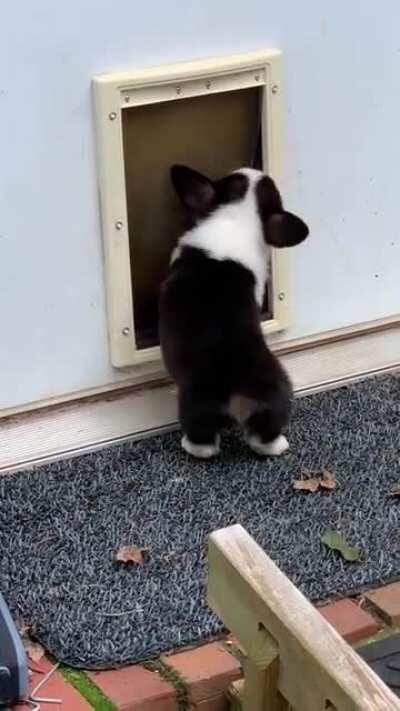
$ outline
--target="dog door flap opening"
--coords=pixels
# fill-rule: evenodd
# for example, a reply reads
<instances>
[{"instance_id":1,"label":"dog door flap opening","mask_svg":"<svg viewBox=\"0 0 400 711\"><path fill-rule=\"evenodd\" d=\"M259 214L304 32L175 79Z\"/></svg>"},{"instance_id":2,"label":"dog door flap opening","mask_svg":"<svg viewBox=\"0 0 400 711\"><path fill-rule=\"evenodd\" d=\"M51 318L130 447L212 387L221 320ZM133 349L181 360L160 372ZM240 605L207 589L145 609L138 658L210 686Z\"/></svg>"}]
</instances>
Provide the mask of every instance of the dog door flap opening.
<instances>
[{"instance_id":1,"label":"dog door flap opening","mask_svg":"<svg viewBox=\"0 0 400 711\"><path fill-rule=\"evenodd\" d=\"M173 191L170 179L170 167L174 164L185 164L215 179L241 167L250 166L262 169L279 181L281 154L281 100L280 53L274 50L224 59L199 61L123 74L102 75L94 79L96 118L99 155L99 178L105 249L109 328L112 364L118 368L160 358L158 334L158 302L160 285L167 272L170 256L178 238L184 229L182 209ZM286 326L284 302L286 296L284 251L272 250L271 255L271 277L267 287L262 319L265 331L277 330Z\"/></svg>"}]
</instances>

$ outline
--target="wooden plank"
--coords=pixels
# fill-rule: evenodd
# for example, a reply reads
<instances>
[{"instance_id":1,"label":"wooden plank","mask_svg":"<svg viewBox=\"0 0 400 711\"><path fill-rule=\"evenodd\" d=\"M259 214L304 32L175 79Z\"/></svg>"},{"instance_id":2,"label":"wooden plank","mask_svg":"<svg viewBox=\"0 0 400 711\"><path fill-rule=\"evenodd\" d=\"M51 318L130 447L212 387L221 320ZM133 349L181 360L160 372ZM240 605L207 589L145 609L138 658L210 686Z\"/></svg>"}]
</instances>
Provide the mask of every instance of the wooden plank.
<instances>
[{"instance_id":1,"label":"wooden plank","mask_svg":"<svg viewBox=\"0 0 400 711\"><path fill-rule=\"evenodd\" d=\"M232 683L228 690L228 702L230 707L230 711L242 711L242 702L244 690L244 679L239 679Z\"/></svg>"},{"instance_id":2,"label":"wooden plank","mask_svg":"<svg viewBox=\"0 0 400 711\"><path fill-rule=\"evenodd\" d=\"M277 687L288 703L298 711L322 711L330 708L339 711L400 711L400 701L366 664L322 617L239 524L211 534L209 545L209 574L208 593L210 605L237 638L247 655L252 655L252 647L261 627L275 640L279 650L279 669Z\"/></svg>"},{"instance_id":3,"label":"wooden plank","mask_svg":"<svg viewBox=\"0 0 400 711\"><path fill-rule=\"evenodd\" d=\"M1 423L2 433L0 440L0 475L20 468L90 451L115 442L155 433L161 430L171 429L177 418L176 394L171 387L152 389L146 392L136 392L102 400L85 402L74 406L65 406L56 412L52 410L35 413L30 416L21 416Z\"/></svg>"},{"instance_id":4,"label":"wooden plank","mask_svg":"<svg viewBox=\"0 0 400 711\"><path fill-rule=\"evenodd\" d=\"M279 711L278 702L277 688L279 669L279 650L275 641L264 628L260 628L253 640L243 664L244 668L246 683L243 694L243 699L242 703L244 711L262 711L267 708L270 711Z\"/></svg>"}]
</instances>

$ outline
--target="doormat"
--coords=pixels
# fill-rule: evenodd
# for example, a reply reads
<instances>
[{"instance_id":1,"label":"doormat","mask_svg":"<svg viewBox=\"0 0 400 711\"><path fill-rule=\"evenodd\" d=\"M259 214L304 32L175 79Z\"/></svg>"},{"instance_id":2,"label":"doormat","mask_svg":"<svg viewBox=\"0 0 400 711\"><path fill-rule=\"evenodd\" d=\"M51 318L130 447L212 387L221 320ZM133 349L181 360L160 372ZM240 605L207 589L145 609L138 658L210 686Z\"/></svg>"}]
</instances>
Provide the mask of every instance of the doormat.
<instances>
[{"instance_id":1,"label":"doormat","mask_svg":"<svg viewBox=\"0 0 400 711\"><path fill-rule=\"evenodd\" d=\"M206 541L210 531L240 522L299 588L313 601L344 595L400 577L400 498L390 494L400 483L400 379L397 374L370 379L342 388L297 399L289 432L290 452L278 458L259 459L244 445L238 432L229 430L223 437L222 454L212 462L194 460L180 449L178 432L136 442L129 442L25 472L0 477L0 588L15 619L28 625L48 650L65 663L86 668L105 668L144 660L162 652L220 634L223 626L207 607L205 596L207 566ZM306 492L293 489L293 481L327 470L336 478L336 488ZM337 531L350 546L359 546L358 558L351 563L320 541L327 530ZM134 545L143 550L141 563L125 563L115 560L120 547Z\"/></svg>"}]
</instances>

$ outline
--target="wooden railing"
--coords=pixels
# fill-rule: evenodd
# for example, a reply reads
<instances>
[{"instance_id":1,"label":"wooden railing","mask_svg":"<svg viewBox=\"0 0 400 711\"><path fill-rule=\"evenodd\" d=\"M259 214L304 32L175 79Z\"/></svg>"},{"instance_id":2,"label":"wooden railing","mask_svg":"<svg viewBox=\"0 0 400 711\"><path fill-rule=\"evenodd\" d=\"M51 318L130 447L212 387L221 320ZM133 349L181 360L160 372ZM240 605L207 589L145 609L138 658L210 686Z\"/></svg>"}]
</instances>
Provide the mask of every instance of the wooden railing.
<instances>
[{"instance_id":1,"label":"wooden railing","mask_svg":"<svg viewBox=\"0 0 400 711\"><path fill-rule=\"evenodd\" d=\"M208 593L209 604L236 638L244 652L244 682L240 701L243 711L380 711L400 711L400 701L289 580L239 524L212 533L209 542L209 570Z\"/></svg>"}]
</instances>

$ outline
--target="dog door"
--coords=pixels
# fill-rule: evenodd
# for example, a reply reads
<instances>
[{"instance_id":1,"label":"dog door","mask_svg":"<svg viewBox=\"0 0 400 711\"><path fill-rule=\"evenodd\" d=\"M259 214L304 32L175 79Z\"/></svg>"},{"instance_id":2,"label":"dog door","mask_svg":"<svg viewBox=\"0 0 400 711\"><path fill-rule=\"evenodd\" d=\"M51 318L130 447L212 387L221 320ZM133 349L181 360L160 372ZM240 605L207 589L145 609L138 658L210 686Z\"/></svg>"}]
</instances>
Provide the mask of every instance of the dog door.
<instances>
[{"instance_id":1,"label":"dog door","mask_svg":"<svg viewBox=\"0 0 400 711\"><path fill-rule=\"evenodd\" d=\"M216 179L242 166L262 168L279 182L281 151L281 101L280 54L276 50L223 59L199 61L123 74L100 75L94 79L95 105L99 155L99 181L105 250L108 315L112 364L119 368L160 358L158 331L158 301L160 284L167 272L170 255L183 228L181 208L170 184L169 169L175 163L186 164ZM271 250L271 274L263 310L262 320L265 333L279 330L286 326L285 251Z\"/></svg>"}]
</instances>

